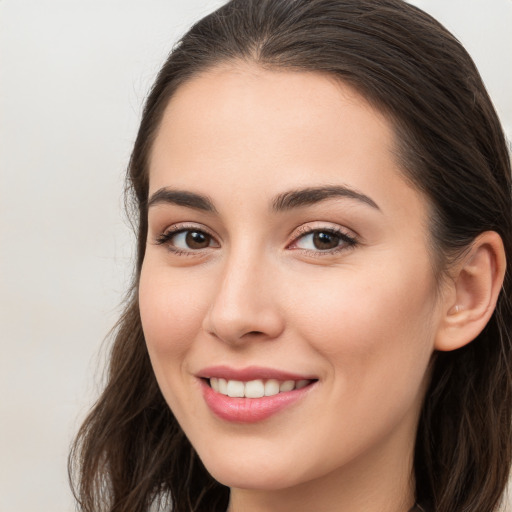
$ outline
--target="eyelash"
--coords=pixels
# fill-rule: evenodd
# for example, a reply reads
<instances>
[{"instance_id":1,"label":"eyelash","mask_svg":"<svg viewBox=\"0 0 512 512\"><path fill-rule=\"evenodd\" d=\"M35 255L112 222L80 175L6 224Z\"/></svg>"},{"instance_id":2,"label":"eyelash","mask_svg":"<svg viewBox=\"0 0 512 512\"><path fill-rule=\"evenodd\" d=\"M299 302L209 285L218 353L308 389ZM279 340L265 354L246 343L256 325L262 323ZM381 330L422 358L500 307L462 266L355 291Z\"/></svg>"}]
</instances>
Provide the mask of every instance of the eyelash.
<instances>
[{"instance_id":1,"label":"eyelash","mask_svg":"<svg viewBox=\"0 0 512 512\"><path fill-rule=\"evenodd\" d=\"M201 250L197 250L191 249L187 250L175 247L171 243L172 239L179 234L190 232L200 233L209 237L214 240L215 238L207 231L203 229L199 229L194 226L185 226L181 225L172 228L158 235L155 241L156 245L166 245L171 252L179 256L197 256L201 255Z\"/></svg>"},{"instance_id":2,"label":"eyelash","mask_svg":"<svg viewBox=\"0 0 512 512\"><path fill-rule=\"evenodd\" d=\"M311 228L305 227L300 229L298 234L287 248L309 235L317 233L322 233L336 236L340 240L339 245L331 249L323 250L319 249L315 250L298 248L293 250L301 251L301 253L320 257L337 254L342 251L356 247L359 243L358 239L337 228L331 227L321 228ZM204 249L191 249L187 250L175 247L171 243L172 239L179 234L190 232L200 233L214 240L216 239L204 229L199 229L193 226L176 226L157 236L155 243L158 245L167 245L168 250L179 256L200 256Z\"/></svg>"},{"instance_id":3,"label":"eyelash","mask_svg":"<svg viewBox=\"0 0 512 512\"><path fill-rule=\"evenodd\" d=\"M335 248L323 250L319 249L315 250L297 248L298 250L305 254L319 257L337 254L357 246L359 242L356 237L345 232L338 228L332 227L319 227L317 228L305 227L299 229L299 234L294 239L291 245L296 244L299 240L303 239L307 236L318 233L333 235L339 238L339 243Z\"/></svg>"}]
</instances>

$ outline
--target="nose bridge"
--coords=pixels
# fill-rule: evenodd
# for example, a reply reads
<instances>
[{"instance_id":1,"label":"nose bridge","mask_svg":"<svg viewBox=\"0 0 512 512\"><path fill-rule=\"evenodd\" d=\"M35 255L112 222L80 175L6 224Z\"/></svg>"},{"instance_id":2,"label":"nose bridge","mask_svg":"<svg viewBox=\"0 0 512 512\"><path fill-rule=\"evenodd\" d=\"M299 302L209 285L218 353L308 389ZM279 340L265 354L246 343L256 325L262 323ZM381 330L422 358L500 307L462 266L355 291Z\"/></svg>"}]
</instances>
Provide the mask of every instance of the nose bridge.
<instances>
[{"instance_id":1,"label":"nose bridge","mask_svg":"<svg viewBox=\"0 0 512 512\"><path fill-rule=\"evenodd\" d=\"M233 247L225 257L221 275L205 320L205 330L228 343L236 343L248 338L248 334L255 335L261 339L272 339L279 335L283 327L283 320L280 315L277 300L277 290L272 282L272 271L271 264L263 251L252 248L247 244L241 244L237 247Z\"/></svg>"}]
</instances>

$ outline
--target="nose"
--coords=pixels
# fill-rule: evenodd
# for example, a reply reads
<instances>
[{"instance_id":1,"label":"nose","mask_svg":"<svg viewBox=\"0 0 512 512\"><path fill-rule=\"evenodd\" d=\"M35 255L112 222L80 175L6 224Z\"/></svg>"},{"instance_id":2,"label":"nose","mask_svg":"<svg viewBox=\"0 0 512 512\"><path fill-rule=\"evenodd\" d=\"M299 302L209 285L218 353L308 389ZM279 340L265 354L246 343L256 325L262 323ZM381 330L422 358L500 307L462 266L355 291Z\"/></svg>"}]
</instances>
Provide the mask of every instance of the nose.
<instances>
[{"instance_id":1,"label":"nose","mask_svg":"<svg viewBox=\"0 0 512 512\"><path fill-rule=\"evenodd\" d=\"M279 291L275 273L262 257L248 257L246 253L239 253L238 257L233 254L225 264L213 297L212 303L204 319L203 326L205 331L226 343L233 345L238 345L251 340L274 340L284 331L284 319L279 307L277 298Z\"/></svg>"}]
</instances>

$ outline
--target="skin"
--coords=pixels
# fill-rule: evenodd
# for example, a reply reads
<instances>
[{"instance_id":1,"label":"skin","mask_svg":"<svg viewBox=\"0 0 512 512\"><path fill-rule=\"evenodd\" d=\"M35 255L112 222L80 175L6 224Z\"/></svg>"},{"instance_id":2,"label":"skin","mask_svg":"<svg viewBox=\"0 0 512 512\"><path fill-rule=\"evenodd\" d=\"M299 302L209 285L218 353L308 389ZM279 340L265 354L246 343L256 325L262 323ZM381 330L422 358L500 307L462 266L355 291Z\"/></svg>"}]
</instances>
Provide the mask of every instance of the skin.
<instances>
[{"instance_id":1,"label":"skin","mask_svg":"<svg viewBox=\"0 0 512 512\"><path fill-rule=\"evenodd\" d=\"M390 123L350 87L316 73L263 70L254 65L220 66L183 84L167 106L151 155L149 197L164 188L207 195L217 211L209 212L160 200L149 207L149 231L139 290L141 318L154 371L164 397L211 475L232 489L229 511L294 511L405 512L413 505L412 455L419 412L427 384L429 364L446 311L446 292L434 273L429 248L428 201L404 180L394 155L394 137ZM317 377L318 381L301 401L262 422L242 425L221 420L210 411L201 394L197 373L211 364L240 368L256 365ZM276 213L270 208L275 197L292 189L341 185L372 199L374 206L356 198L336 197ZM319 250L304 230L336 229L356 239L355 246L342 242L333 250ZM183 235L157 244L158 238L171 229L201 230L211 236L209 247L189 248Z\"/></svg>"}]
</instances>

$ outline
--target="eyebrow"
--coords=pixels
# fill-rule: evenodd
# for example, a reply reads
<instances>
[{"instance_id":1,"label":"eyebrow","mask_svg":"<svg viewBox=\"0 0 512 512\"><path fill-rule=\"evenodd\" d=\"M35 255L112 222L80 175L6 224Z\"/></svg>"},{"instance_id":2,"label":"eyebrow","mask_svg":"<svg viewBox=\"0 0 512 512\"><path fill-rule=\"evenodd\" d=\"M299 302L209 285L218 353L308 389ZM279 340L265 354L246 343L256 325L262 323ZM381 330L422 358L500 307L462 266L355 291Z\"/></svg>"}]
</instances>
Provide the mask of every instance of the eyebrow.
<instances>
[{"instance_id":1,"label":"eyebrow","mask_svg":"<svg viewBox=\"0 0 512 512\"><path fill-rule=\"evenodd\" d=\"M379 206L369 197L364 194L346 186L320 186L288 191L278 195L272 202L272 210L275 212L281 212L315 204L330 199L338 197L354 199L375 209L380 210ZM211 199L204 195L188 191L170 189L165 187L155 192L148 201L148 208L161 204L173 204L211 213L218 213Z\"/></svg>"},{"instance_id":2,"label":"eyebrow","mask_svg":"<svg viewBox=\"0 0 512 512\"><path fill-rule=\"evenodd\" d=\"M369 197L364 194L346 186L322 186L320 187L312 187L289 191L279 195L272 203L272 209L277 212L285 211L315 204L328 199L338 197L354 199L363 203L375 209L380 210L379 206Z\"/></svg>"},{"instance_id":3,"label":"eyebrow","mask_svg":"<svg viewBox=\"0 0 512 512\"><path fill-rule=\"evenodd\" d=\"M148 208L161 204L172 204L177 205L212 213L217 213L217 211L211 200L206 196L187 191L168 189L170 188L161 188L151 196L148 202Z\"/></svg>"}]
</instances>

